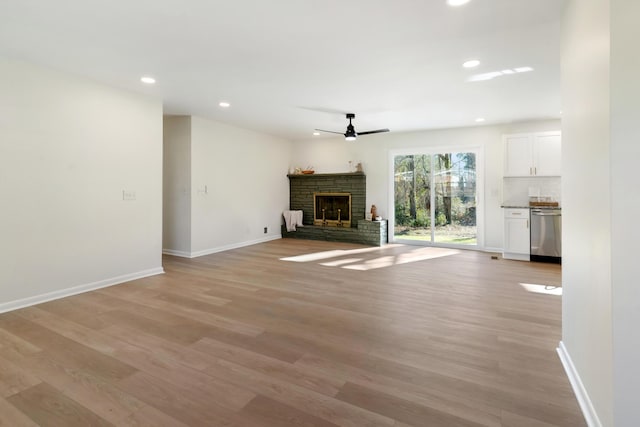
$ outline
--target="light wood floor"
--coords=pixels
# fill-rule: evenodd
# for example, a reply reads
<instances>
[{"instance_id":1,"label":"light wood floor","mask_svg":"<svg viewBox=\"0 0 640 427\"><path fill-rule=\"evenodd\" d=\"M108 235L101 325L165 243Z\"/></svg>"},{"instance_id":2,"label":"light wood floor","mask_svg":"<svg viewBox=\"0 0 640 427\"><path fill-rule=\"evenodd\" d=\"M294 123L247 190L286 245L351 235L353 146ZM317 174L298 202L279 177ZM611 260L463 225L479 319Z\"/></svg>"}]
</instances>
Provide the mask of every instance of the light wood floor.
<instances>
[{"instance_id":1,"label":"light wood floor","mask_svg":"<svg viewBox=\"0 0 640 427\"><path fill-rule=\"evenodd\" d=\"M560 296L527 292L519 283L560 285L559 266L490 259L487 253L404 246L372 248L344 244L285 239L191 260L168 257L163 262L168 273L0 315L0 426L59 426L118 425L155 426L500 426L527 427L585 425L555 350L561 334Z\"/></svg>"}]
</instances>

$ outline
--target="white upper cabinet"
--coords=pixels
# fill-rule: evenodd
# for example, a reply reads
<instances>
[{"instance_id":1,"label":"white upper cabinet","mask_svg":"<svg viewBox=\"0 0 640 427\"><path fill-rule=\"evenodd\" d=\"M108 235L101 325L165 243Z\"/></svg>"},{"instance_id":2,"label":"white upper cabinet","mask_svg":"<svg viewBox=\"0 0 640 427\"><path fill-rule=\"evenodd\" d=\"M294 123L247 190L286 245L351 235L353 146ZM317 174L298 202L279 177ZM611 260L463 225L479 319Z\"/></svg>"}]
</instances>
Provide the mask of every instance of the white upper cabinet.
<instances>
[{"instance_id":1,"label":"white upper cabinet","mask_svg":"<svg viewBox=\"0 0 640 427\"><path fill-rule=\"evenodd\" d=\"M508 135L503 136L504 145L505 177L555 176L561 176L561 136L560 132L545 132L540 133Z\"/></svg>"},{"instance_id":2,"label":"white upper cabinet","mask_svg":"<svg viewBox=\"0 0 640 427\"><path fill-rule=\"evenodd\" d=\"M504 135L504 142L505 164L505 176L530 176L532 171L532 138L528 135Z\"/></svg>"},{"instance_id":3,"label":"white upper cabinet","mask_svg":"<svg viewBox=\"0 0 640 427\"><path fill-rule=\"evenodd\" d=\"M560 133L533 134L533 162L536 176L561 176L561 138Z\"/></svg>"}]
</instances>

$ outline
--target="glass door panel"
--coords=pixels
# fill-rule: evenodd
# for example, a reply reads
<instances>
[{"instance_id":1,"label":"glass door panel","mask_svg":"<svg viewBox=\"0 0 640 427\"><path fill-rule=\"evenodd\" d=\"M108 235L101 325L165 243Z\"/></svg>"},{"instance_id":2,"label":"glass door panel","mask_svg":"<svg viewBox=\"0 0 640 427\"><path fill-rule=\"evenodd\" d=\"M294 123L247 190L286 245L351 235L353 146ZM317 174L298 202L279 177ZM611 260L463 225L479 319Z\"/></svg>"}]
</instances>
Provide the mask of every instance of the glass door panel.
<instances>
[{"instance_id":1,"label":"glass door panel","mask_svg":"<svg viewBox=\"0 0 640 427\"><path fill-rule=\"evenodd\" d=\"M469 152L436 153L433 157L434 170L433 175L435 201L434 218L434 241L438 243L470 245L477 245L476 204L476 154Z\"/></svg>"},{"instance_id":2,"label":"glass door panel","mask_svg":"<svg viewBox=\"0 0 640 427\"><path fill-rule=\"evenodd\" d=\"M432 242L431 220L432 216L431 207L431 155L401 155L394 158L394 207L395 213L394 234L396 239Z\"/></svg>"}]
</instances>

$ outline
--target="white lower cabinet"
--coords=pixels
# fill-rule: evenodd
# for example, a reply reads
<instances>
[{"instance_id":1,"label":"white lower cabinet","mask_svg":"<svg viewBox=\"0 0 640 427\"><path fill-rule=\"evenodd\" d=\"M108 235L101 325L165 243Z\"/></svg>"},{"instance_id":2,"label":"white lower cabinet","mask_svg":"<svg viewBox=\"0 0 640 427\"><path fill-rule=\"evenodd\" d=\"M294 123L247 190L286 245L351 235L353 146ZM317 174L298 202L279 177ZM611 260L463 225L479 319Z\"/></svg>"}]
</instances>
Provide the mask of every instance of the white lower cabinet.
<instances>
[{"instance_id":1,"label":"white lower cabinet","mask_svg":"<svg viewBox=\"0 0 640 427\"><path fill-rule=\"evenodd\" d=\"M530 210L525 208L504 208L504 241L503 258L510 259L528 261L530 260Z\"/></svg>"}]
</instances>

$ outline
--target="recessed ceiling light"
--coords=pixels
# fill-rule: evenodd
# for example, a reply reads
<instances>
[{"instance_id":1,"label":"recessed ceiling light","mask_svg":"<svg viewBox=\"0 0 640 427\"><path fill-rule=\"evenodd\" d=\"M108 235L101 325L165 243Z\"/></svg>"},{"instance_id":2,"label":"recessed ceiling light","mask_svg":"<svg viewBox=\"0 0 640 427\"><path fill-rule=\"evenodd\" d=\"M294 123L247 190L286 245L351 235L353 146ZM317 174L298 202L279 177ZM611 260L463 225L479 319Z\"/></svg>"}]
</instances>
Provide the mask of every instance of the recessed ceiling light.
<instances>
[{"instance_id":1,"label":"recessed ceiling light","mask_svg":"<svg viewBox=\"0 0 640 427\"><path fill-rule=\"evenodd\" d=\"M471 0L447 0L447 4L450 6L456 7L461 6L469 2Z\"/></svg>"},{"instance_id":2,"label":"recessed ceiling light","mask_svg":"<svg viewBox=\"0 0 640 427\"><path fill-rule=\"evenodd\" d=\"M223 108L227 108L230 107L230 103L222 101L222 102L219 103L219 106Z\"/></svg>"},{"instance_id":3,"label":"recessed ceiling light","mask_svg":"<svg viewBox=\"0 0 640 427\"><path fill-rule=\"evenodd\" d=\"M469 60L463 63L463 67L466 68L472 68L476 67L481 63L479 62L481 61L473 59L475 60Z\"/></svg>"},{"instance_id":4,"label":"recessed ceiling light","mask_svg":"<svg viewBox=\"0 0 640 427\"><path fill-rule=\"evenodd\" d=\"M533 68L531 67L517 67L519 68L514 68L513 70L518 73L528 72L533 71Z\"/></svg>"},{"instance_id":5,"label":"recessed ceiling light","mask_svg":"<svg viewBox=\"0 0 640 427\"><path fill-rule=\"evenodd\" d=\"M150 76L144 76L142 77L141 77L140 81L146 84L155 84L156 82L155 78L154 78Z\"/></svg>"},{"instance_id":6,"label":"recessed ceiling light","mask_svg":"<svg viewBox=\"0 0 640 427\"><path fill-rule=\"evenodd\" d=\"M485 120L485 118L479 117L480 118L476 118L475 121L476 122L481 123L479 122L484 122Z\"/></svg>"},{"instance_id":7,"label":"recessed ceiling light","mask_svg":"<svg viewBox=\"0 0 640 427\"><path fill-rule=\"evenodd\" d=\"M313 132L314 137L315 136L319 136L321 134L318 132Z\"/></svg>"},{"instance_id":8,"label":"recessed ceiling light","mask_svg":"<svg viewBox=\"0 0 640 427\"><path fill-rule=\"evenodd\" d=\"M501 73L507 75L516 73L515 72L515 71L510 69L504 69L506 70L502 70Z\"/></svg>"}]
</instances>

